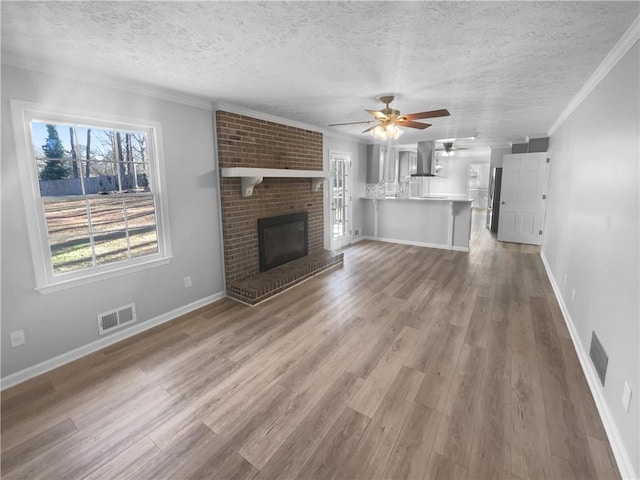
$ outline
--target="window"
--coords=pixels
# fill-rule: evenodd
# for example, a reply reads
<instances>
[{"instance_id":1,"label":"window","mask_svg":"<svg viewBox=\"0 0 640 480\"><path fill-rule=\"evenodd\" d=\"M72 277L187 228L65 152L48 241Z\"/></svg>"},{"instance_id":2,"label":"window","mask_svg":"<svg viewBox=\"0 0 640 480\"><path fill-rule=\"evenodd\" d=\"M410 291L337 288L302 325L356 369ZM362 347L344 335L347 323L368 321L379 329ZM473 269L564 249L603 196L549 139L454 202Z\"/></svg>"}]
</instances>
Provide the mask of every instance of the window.
<instances>
[{"instance_id":1,"label":"window","mask_svg":"<svg viewBox=\"0 0 640 480\"><path fill-rule=\"evenodd\" d=\"M163 195L160 152L158 146L159 124L145 125L140 123L98 119L30 107L22 102L14 102L14 117L18 109L25 136L24 149L18 158L22 168L26 207L35 213L29 227L38 289L45 291L61 286L72 285L94 278L160 262L165 264L170 256L166 221L163 217Z\"/></svg>"}]
</instances>

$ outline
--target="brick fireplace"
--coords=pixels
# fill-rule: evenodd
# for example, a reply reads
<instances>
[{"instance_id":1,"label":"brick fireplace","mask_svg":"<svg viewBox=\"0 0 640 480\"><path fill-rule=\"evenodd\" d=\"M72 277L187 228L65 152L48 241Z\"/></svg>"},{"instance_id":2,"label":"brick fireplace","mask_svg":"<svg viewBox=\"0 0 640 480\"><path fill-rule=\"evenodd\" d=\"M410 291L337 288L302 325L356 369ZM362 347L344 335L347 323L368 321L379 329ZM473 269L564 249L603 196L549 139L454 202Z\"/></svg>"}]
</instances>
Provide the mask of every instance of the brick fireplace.
<instances>
[{"instance_id":1,"label":"brick fireplace","mask_svg":"<svg viewBox=\"0 0 640 480\"><path fill-rule=\"evenodd\" d=\"M260 271L258 241L258 219L304 211L308 214L308 252L310 257L315 252L323 252L323 191L312 191L309 178L264 178L262 183L255 186L251 197L241 197L241 179L221 177L221 196L226 285L229 294L233 282L255 276ZM219 168L236 167L314 170L323 170L323 141L321 133L279 124L219 110L216 115Z\"/></svg>"}]
</instances>

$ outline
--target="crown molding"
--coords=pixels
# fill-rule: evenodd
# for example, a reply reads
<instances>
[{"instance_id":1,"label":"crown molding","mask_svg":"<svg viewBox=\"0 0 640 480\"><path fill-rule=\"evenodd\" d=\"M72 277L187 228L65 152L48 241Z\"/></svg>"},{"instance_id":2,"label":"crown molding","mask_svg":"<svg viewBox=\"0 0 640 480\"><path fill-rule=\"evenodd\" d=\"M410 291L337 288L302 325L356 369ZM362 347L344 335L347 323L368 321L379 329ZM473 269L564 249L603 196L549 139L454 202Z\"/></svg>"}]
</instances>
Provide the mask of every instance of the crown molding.
<instances>
[{"instance_id":1,"label":"crown molding","mask_svg":"<svg viewBox=\"0 0 640 480\"><path fill-rule=\"evenodd\" d=\"M586 98L624 56L640 39L640 16L638 16L620 39L614 46L594 72L582 88L552 125L547 132L547 136L552 136L555 132Z\"/></svg>"},{"instance_id":2,"label":"crown molding","mask_svg":"<svg viewBox=\"0 0 640 480\"><path fill-rule=\"evenodd\" d=\"M179 92L121 79L107 78L98 75L94 73L80 72L74 69L44 67L33 58L28 59L16 56L12 54L2 54L2 65L24 69L39 73L54 75L71 80L84 82L93 84L98 86L115 89L159 99L197 108L205 109L211 111L213 107L213 102L208 99L186 95Z\"/></svg>"}]
</instances>

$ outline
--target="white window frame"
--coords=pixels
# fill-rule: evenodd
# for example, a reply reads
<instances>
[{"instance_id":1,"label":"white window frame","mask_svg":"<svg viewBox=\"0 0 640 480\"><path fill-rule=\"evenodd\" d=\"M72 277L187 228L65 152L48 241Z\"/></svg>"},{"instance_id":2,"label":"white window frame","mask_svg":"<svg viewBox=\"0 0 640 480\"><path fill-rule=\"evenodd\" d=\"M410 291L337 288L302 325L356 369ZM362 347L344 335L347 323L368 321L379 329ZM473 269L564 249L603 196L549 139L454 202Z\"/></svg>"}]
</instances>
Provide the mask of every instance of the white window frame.
<instances>
[{"instance_id":1,"label":"white window frame","mask_svg":"<svg viewBox=\"0 0 640 480\"><path fill-rule=\"evenodd\" d=\"M16 150L20 176L36 284L34 289L39 292L45 294L154 267L167 264L172 260L169 226L161 127L159 122L83 112L62 107L12 100L11 109L16 139ZM70 272L54 274L52 264L44 206L44 202L40 193L39 178L31 136L30 121L39 121L45 123L77 123L112 129L146 132L150 157L149 168L155 200L156 225L158 241L158 253Z\"/></svg>"}]
</instances>

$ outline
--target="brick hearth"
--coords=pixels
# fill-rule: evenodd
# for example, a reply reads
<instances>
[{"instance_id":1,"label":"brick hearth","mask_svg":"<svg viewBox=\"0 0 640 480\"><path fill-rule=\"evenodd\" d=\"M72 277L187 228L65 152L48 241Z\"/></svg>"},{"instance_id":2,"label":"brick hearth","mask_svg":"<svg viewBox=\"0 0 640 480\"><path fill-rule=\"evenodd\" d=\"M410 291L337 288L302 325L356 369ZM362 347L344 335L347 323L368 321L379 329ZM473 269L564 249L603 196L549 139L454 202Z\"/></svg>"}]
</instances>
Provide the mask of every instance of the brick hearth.
<instances>
[{"instance_id":1,"label":"brick hearth","mask_svg":"<svg viewBox=\"0 0 640 480\"><path fill-rule=\"evenodd\" d=\"M227 292L229 296L248 304L254 305L268 298L297 284L318 273L343 262L343 253L336 254L325 250L320 250L301 258L292 261L280 266L244 279L230 282Z\"/></svg>"}]
</instances>

